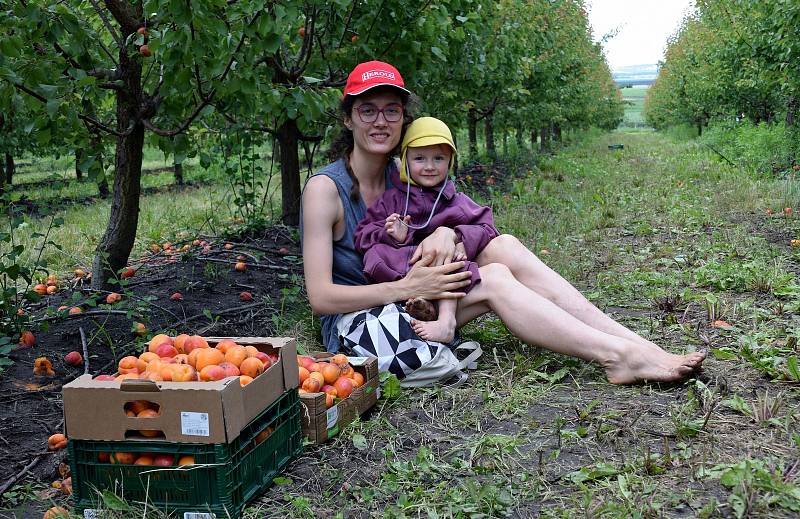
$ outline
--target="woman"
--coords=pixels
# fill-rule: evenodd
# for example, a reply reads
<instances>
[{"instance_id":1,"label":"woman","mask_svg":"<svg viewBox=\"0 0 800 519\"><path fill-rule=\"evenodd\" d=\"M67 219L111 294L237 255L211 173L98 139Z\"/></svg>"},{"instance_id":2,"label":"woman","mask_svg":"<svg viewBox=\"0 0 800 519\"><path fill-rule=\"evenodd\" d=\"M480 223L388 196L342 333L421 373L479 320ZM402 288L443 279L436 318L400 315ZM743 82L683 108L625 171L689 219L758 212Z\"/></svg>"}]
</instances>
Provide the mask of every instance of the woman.
<instances>
[{"instance_id":1,"label":"woman","mask_svg":"<svg viewBox=\"0 0 800 519\"><path fill-rule=\"evenodd\" d=\"M407 110L410 92L406 90L399 72L389 64L373 61L358 65L349 76L342 103L345 148L343 157L310 178L303 191L302 240L306 287L313 312L323 315L323 338L329 351L338 349L337 320L343 314L419 297L430 299L458 299L457 318L458 327L489 311L495 312L515 336L525 342L602 365L610 383L624 384L642 381L671 381L683 379L698 368L706 356L701 352L679 355L670 354L613 320L594 306L564 279L545 265L512 235L501 235L493 239L475 260L480 267L481 282L466 295L456 290L469 284L469 271L459 272L464 262L452 262L457 238L452 228L440 227L419 245L411 260L413 267L405 278L392 282L368 285L362 274L361 258L353 248L353 233L367 206L375 202L387 188L388 176L396 165L392 158L410 118Z\"/></svg>"}]
</instances>

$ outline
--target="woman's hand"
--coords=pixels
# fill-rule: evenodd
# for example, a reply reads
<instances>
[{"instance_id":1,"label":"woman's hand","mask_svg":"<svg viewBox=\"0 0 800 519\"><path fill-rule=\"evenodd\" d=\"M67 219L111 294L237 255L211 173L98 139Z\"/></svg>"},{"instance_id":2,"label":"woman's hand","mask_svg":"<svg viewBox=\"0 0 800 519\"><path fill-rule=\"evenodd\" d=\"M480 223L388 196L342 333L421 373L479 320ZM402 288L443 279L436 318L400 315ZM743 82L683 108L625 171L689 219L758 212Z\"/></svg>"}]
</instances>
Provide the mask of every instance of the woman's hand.
<instances>
[{"instance_id":1,"label":"woman's hand","mask_svg":"<svg viewBox=\"0 0 800 519\"><path fill-rule=\"evenodd\" d=\"M408 264L414 265L419 261L424 259L428 262L423 265L439 266L450 263L453 259L456 249L457 236L454 230L447 227L439 227L419 244L415 250Z\"/></svg>"},{"instance_id":2,"label":"woman's hand","mask_svg":"<svg viewBox=\"0 0 800 519\"><path fill-rule=\"evenodd\" d=\"M403 298L419 297L430 299L457 299L463 297L466 293L454 291L470 285L471 275L470 271L456 272L464 267L464 262L455 262L437 266L430 266L431 260L426 256L418 260L401 281L408 297Z\"/></svg>"}]
</instances>

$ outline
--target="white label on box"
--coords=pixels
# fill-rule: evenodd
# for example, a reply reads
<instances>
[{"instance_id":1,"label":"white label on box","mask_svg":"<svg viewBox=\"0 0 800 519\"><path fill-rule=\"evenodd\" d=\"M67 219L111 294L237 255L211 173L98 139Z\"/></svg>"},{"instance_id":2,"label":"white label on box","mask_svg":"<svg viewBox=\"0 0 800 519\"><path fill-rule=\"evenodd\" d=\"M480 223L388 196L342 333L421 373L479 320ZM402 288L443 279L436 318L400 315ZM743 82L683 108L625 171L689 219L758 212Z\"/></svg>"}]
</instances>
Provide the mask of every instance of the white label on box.
<instances>
[{"instance_id":1,"label":"white label on box","mask_svg":"<svg viewBox=\"0 0 800 519\"><path fill-rule=\"evenodd\" d=\"M348 362L353 366L361 366L365 364L369 359L371 357L346 357L348 358Z\"/></svg>"},{"instance_id":2,"label":"white label on box","mask_svg":"<svg viewBox=\"0 0 800 519\"><path fill-rule=\"evenodd\" d=\"M209 420L208 413L188 412L181 412L181 434L189 436L210 436Z\"/></svg>"},{"instance_id":3,"label":"white label on box","mask_svg":"<svg viewBox=\"0 0 800 519\"><path fill-rule=\"evenodd\" d=\"M99 519L101 516L101 511L97 509L84 509L83 514L84 518L87 519Z\"/></svg>"},{"instance_id":4,"label":"white label on box","mask_svg":"<svg viewBox=\"0 0 800 519\"><path fill-rule=\"evenodd\" d=\"M336 426L338 419L338 405L335 405L327 410L326 414L327 422L327 429L331 429Z\"/></svg>"},{"instance_id":5,"label":"white label on box","mask_svg":"<svg viewBox=\"0 0 800 519\"><path fill-rule=\"evenodd\" d=\"M376 398L379 400L381 397L381 392L380 385L378 385L375 390L376 392Z\"/></svg>"},{"instance_id":6,"label":"white label on box","mask_svg":"<svg viewBox=\"0 0 800 519\"><path fill-rule=\"evenodd\" d=\"M212 513L190 512L185 512L183 518L184 519L215 519L217 514Z\"/></svg>"}]
</instances>

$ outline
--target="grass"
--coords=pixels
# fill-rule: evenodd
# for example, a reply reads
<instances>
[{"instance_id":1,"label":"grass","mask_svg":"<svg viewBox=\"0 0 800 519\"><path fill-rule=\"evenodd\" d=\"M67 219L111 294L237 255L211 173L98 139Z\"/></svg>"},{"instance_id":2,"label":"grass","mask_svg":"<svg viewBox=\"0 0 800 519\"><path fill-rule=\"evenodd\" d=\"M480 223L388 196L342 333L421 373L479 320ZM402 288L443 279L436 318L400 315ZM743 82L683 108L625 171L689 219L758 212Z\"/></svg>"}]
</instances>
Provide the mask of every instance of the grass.
<instances>
[{"instance_id":1,"label":"grass","mask_svg":"<svg viewBox=\"0 0 800 519\"><path fill-rule=\"evenodd\" d=\"M790 240L800 237L800 218L780 211L798 189L794 179L757 175L718 162L710 151L696 143L651 132L620 131L571 146L496 192L491 200L499 229L517 236L611 316L672 352L709 349L704 372L683 384L619 387L608 384L600 367L520 344L492 314L484 316L464 328L465 337L479 339L485 352L465 386L402 391L398 398L382 398L372 412L323 446L309 449L289 466L279 481L248 508L244 517L533 517L795 517L800 512L798 394L800 375L797 356L800 329L794 316L800 307L800 288L796 276L800 249L790 247ZM306 346L314 347L307 330L298 330ZM624 150L608 150L608 143L625 143ZM711 324L723 318L728 325Z\"/></svg>"},{"instance_id":2,"label":"grass","mask_svg":"<svg viewBox=\"0 0 800 519\"><path fill-rule=\"evenodd\" d=\"M635 86L627 88L620 89L623 98L624 108L624 118L621 127L625 129L640 128L648 128L643 117L644 99L647 93L648 86Z\"/></svg>"}]
</instances>

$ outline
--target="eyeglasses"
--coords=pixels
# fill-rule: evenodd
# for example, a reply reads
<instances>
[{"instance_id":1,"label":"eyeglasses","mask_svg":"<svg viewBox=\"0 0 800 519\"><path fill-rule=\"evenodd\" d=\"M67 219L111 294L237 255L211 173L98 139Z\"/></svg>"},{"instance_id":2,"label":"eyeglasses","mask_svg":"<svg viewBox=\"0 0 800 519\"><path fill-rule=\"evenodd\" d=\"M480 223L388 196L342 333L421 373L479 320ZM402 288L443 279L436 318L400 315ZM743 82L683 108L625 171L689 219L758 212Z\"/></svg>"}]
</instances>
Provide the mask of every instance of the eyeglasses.
<instances>
[{"instance_id":1,"label":"eyeglasses","mask_svg":"<svg viewBox=\"0 0 800 519\"><path fill-rule=\"evenodd\" d=\"M383 113L384 119L388 122L397 122L401 120L403 116L403 109L402 105L395 103L390 104L379 110L374 104L365 103L356 108L360 118L363 123L372 123L376 121L379 114Z\"/></svg>"}]
</instances>

